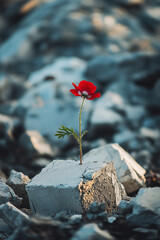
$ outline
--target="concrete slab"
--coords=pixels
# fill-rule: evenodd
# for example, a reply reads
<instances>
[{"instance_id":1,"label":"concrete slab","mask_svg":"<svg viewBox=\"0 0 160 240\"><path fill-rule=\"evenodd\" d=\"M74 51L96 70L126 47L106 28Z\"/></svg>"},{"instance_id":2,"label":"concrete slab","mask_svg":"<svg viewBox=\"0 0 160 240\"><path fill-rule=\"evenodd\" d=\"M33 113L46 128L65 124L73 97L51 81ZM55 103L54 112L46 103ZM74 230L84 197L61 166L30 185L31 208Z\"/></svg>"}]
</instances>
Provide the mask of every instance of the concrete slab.
<instances>
[{"instance_id":1,"label":"concrete slab","mask_svg":"<svg viewBox=\"0 0 160 240\"><path fill-rule=\"evenodd\" d=\"M94 201L99 203L104 202L106 203L106 209L109 213L114 209L116 209L118 204L119 204L125 194L124 187L120 183L117 178L113 164L99 161L87 161L82 164L84 165L79 165L79 162L72 160L55 160L46 167L38 175L33 178L26 188L29 198L31 208L33 212L42 215L50 216L55 214L63 210L71 210L76 213L81 213L85 210L87 210L90 204Z\"/></svg>"}]
</instances>

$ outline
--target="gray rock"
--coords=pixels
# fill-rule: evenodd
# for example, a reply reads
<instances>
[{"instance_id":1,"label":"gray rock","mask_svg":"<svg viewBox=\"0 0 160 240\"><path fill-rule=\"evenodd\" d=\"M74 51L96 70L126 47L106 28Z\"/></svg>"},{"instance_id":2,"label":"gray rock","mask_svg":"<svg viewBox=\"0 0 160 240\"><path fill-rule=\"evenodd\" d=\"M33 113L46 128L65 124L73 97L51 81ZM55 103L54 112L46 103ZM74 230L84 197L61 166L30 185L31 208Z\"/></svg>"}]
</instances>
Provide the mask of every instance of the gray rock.
<instances>
[{"instance_id":1,"label":"gray rock","mask_svg":"<svg viewBox=\"0 0 160 240\"><path fill-rule=\"evenodd\" d=\"M87 210L91 213L95 214L103 212L105 212L106 206L105 202L100 203L102 204L96 204L98 203L94 202L89 206L89 210Z\"/></svg>"},{"instance_id":2,"label":"gray rock","mask_svg":"<svg viewBox=\"0 0 160 240\"><path fill-rule=\"evenodd\" d=\"M62 235L65 234L66 237L66 231L64 234L64 232L65 230L61 228L62 224L60 221L57 221L50 218L46 218L38 217L36 218L30 218L29 220L29 224L20 225L20 227L16 229L12 235L8 238L9 240L26 239L31 239L34 237L34 239L36 240L53 238L56 234L57 239L61 239ZM37 231L34 231L34 236L33 235L33 229Z\"/></svg>"},{"instance_id":3,"label":"gray rock","mask_svg":"<svg viewBox=\"0 0 160 240\"><path fill-rule=\"evenodd\" d=\"M160 196L160 189L159 187L155 187L153 188L149 188L143 189L145 188L140 189L137 195L132 201L133 206L133 210L132 214L128 215L127 218L128 224L132 226L133 227L148 227L154 224L155 226L159 226L160 218L160 204L159 200Z\"/></svg>"},{"instance_id":4,"label":"gray rock","mask_svg":"<svg viewBox=\"0 0 160 240\"><path fill-rule=\"evenodd\" d=\"M110 217L108 217L108 221L109 223L113 223L116 219L116 217L112 216Z\"/></svg>"},{"instance_id":5,"label":"gray rock","mask_svg":"<svg viewBox=\"0 0 160 240\"><path fill-rule=\"evenodd\" d=\"M43 138L39 132L38 131L28 130L20 136L19 140L20 144L20 146L27 150L31 155L40 156L44 155L45 156L54 157L55 155L55 154L51 147L49 142Z\"/></svg>"},{"instance_id":6,"label":"gray rock","mask_svg":"<svg viewBox=\"0 0 160 240\"><path fill-rule=\"evenodd\" d=\"M0 74L0 101L5 102L10 100L14 100L17 99L23 95L26 89L26 85L23 80L19 77L14 75Z\"/></svg>"},{"instance_id":7,"label":"gray rock","mask_svg":"<svg viewBox=\"0 0 160 240\"><path fill-rule=\"evenodd\" d=\"M7 141L7 139L14 140L17 131L21 132L23 127L21 122L18 118L14 117L11 117L6 115L0 114L0 123L1 127L0 131L1 137L6 139Z\"/></svg>"},{"instance_id":8,"label":"gray rock","mask_svg":"<svg viewBox=\"0 0 160 240\"><path fill-rule=\"evenodd\" d=\"M26 61L31 58L33 57L34 50L33 52L33 50L35 42L43 40L47 31L49 28L45 22L40 20L40 15L38 20L34 22L30 22L30 24L21 26L21 24L19 27L11 36L8 40L3 43L0 48L0 62L4 64L15 64L15 62ZM41 27L42 28L46 27L46 31L41 31ZM12 48L9 46L13 46ZM44 13L47 14L49 13Z\"/></svg>"},{"instance_id":9,"label":"gray rock","mask_svg":"<svg viewBox=\"0 0 160 240\"><path fill-rule=\"evenodd\" d=\"M144 188L140 189L136 197L132 200L133 204L133 214L139 214L145 210L146 208L149 211L154 212L152 213L159 214L160 216L160 204L159 200L160 196L160 189L159 187L156 187L152 188Z\"/></svg>"},{"instance_id":10,"label":"gray rock","mask_svg":"<svg viewBox=\"0 0 160 240\"><path fill-rule=\"evenodd\" d=\"M21 203L22 199L23 198L19 198L12 189L12 188L9 187L4 181L0 179L0 204L3 204L9 201L10 202L14 204L15 206L19 207Z\"/></svg>"},{"instance_id":11,"label":"gray rock","mask_svg":"<svg viewBox=\"0 0 160 240\"><path fill-rule=\"evenodd\" d=\"M31 181L26 187L27 192L29 197L30 205L33 212L38 213L42 215L52 215L60 211L65 210L71 210L76 213L82 213L83 210L87 210L92 202L94 201L98 203L105 202L106 204L106 210L110 212L115 209L125 195L124 187L118 182L113 165L113 163L106 163L99 158L100 161L92 161L92 158L88 159L89 160L84 161L82 165L78 165L80 163L73 160L55 160L42 170L41 173L34 177ZM62 171L63 173L63 179L62 176Z\"/></svg>"},{"instance_id":12,"label":"gray rock","mask_svg":"<svg viewBox=\"0 0 160 240\"><path fill-rule=\"evenodd\" d=\"M136 159L139 164L146 170L149 170L151 166L152 162L152 154L151 154L149 149L145 150L142 150L136 153Z\"/></svg>"},{"instance_id":13,"label":"gray rock","mask_svg":"<svg viewBox=\"0 0 160 240\"><path fill-rule=\"evenodd\" d=\"M37 167L41 169L47 166L51 161L51 160L41 157L39 158L33 159L32 164L33 167Z\"/></svg>"},{"instance_id":14,"label":"gray rock","mask_svg":"<svg viewBox=\"0 0 160 240\"><path fill-rule=\"evenodd\" d=\"M1 218L0 221L0 237L1 239L5 239L7 235L7 237L12 234L10 233L12 232L10 226L9 228L8 224L6 224Z\"/></svg>"},{"instance_id":15,"label":"gray rock","mask_svg":"<svg viewBox=\"0 0 160 240\"><path fill-rule=\"evenodd\" d=\"M146 127L142 127L140 130L140 133L142 137L150 139L154 141L155 140L156 141L160 139L160 130L158 129L151 129Z\"/></svg>"},{"instance_id":16,"label":"gray rock","mask_svg":"<svg viewBox=\"0 0 160 240\"><path fill-rule=\"evenodd\" d=\"M118 143L119 144L123 144L128 142L133 139L134 141L135 137L136 139L137 133L134 132L125 128L126 129L124 129L121 131L115 134L114 134L113 138L114 142Z\"/></svg>"},{"instance_id":17,"label":"gray rock","mask_svg":"<svg viewBox=\"0 0 160 240\"><path fill-rule=\"evenodd\" d=\"M68 85L71 86L71 84L73 81L80 82L83 78L83 74L85 70L86 66L86 62L78 58L74 57L61 57L52 63L48 65L47 65L39 70L32 73L29 78L28 81L28 83L32 86L44 81L48 76L53 76L55 81L60 84ZM65 82L64 80L65 78Z\"/></svg>"},{"instance_id":18,"label":"gray rock","mask_svg":"<svg viewBox=\"0 0 160 240\"><path fill-rule=\"evenodd\" d=\"M18 196L23 198L25 197L27 193L26 192L25 186L30 182L30 178L26 175L25 176L22 172L18 172L14 170L11 170L10 175L7 181L7 183L14 191Z\"/></svg>"},{"instance_id":19,"label":"gray rock","mask_svg":"<svg viewBox=\"0 0 160 240\"><path fill-rule=\"evenodd\" d=\"M106 109L102 106L101 108L95 107L91 116L90 123L89 133L91 138L99 137L102 136L106 136L107 129L108 130L116 131L121 124L123 123L123 119L120 114L110 109Z\"/></svg>"},{"instance_id":20,"label":"gray rock","mask_svg":"<svg viewBox=\"0 0 160 240\"><path fill-rule=\"evenodd\" d=\"M0 52L0 62L3 63L7 64L15 61L15 58L19 57L19 59L27 58L27 56L29 57L31 53L31 44L28 38L29 28L25 28L17 31L8 39L9 40L3 43L5 44L1 45ZM14 47L9 47L12 46ZM26 57L25 55L26 53Z\"/></svg>"},{"instance_id":21,"label":"gray rock","mask_svg":"<svg viewBox=\"0 0 160 240\"><path fill-rule=\"evenodd\" d=\"M108 132L113 131L117 131L123 123L124 122L125 104L125 100L118 94L114 92L110 91L107 91L95 102L94 106L90 119L90 127L89 132L90 136L99 137L105 136L105 133L108 129Z\"/></svg>"},{"instance_id":22,"label":"gray rock","mask_svg":"<svg viewBox=\"0 0 160 240\"><path fill-rule=\"evenodd\" d=\"M0 169L0 179L2 179L5 183L6 181L6 176L4 172L3 172L1 168Z\"/></svg>"},{"instance_id":23,"label":"gray rock","mask_svg":"<svg viewBox=\"0 0 160 240\"><path fill-rule=\"evenodd\" d=\"M28 222L29 220L29 219L28 215L27 215L18 209L10 203L8 202L9 203L2 204L0 207L0 217L8 224L10 228L14 229L19 227L23 224Z\"/></svg>"},{"instance_id":24,"label":"gray rock","mask_svg":"<svg viewBox=\"0 0 160 240\"><path fill-rule=\"evenodd\" d=\"M154 229L140 228L141 227L137 228L139 227L133 229L135 230L132 230L136 233L138 233L138 237L140 238L141 237L142 239L151 240L158 240L158 231Z\"/></svg>"},{"instance_id":25,"label":"gray rock","mask_svg":"<svg viewBox=\"0 0 160 240\"><path fill-rule=\"evenodd\" d=\"M73 240L87 240L85 239L90 240L112 240L114 239L110 234L109 232L102 230L97 226L98 225L94 223L91 223L87 224L82 227L76 232L75 236L70 239Z\"/></svg>"},{"instance_id":26,"label":"gray rock","mask_svg":"<svg viewBox=\"0 0 160 240\"><path fill-rule=\"evenodd\" d=\"M160 72L159 68L158 63L159 56L152 54L145 53L141 52L143 53L124 54L105 56L99 56L90 61L87 68L86 72L86 76L90 79L94 79L94 81L105 83L112 81L122 81L126 80L136 82L144 82L146 85L151 83L154 79L158 80L158 77ZM138 63L140 62L141 64ZM149 66L148 68L146 67Z\"/></svg>"},{"instance_id":27,"label":"gray rock","mask_svg":"<svg viewBox=\"0 0 160 240\"><path fill-rule=\"evenodd\" d=\"M141 122L145 117L147 114L146 109L142 106L136 105L138 106L134 105L125 105L125 112L127 120L129 123L130 127L135 128L135 129L138 128Z\"/></svg>"},{"instance_id":28,"label":"gray rock","mask_svg":"<svg viewBox=\"0 0 160 240\"><path fill-rule=\"evenodd\" d=\"M28 109L40 107L44 106L47 103L51 101L55 97L56 93L56 86L55 82L50 82L40 82L38 85L34 86L31 85L28 89L28 91L18 100L12 110L16 112L18 108Z\"/></svg>"},{"instance_id":29,"label":"gray rock","mask_svg":"<svg viewBox=\"0 0 160 240\"><path fill-rule=\"evenodd\" d=\"M157 31L157 29L160 23L160 7L158 6L147 6L149 7L145 7L142 13L141 18L143 22L145 25L145 27L152 31Z\"/></svg>"},{"instance_id":30,"label":"gray rock","mask_svg":"<svg viewBox=\"0 0 160 240\"><path fill-rule=\"evenodd\" d=\"M131 201L128 201L122 200L118 206L118 210L117 208L118 214L123 215L124 215L128 214L132 212L133 205Z\"/></svg>"},{"instance_id":31,"label":"gray rock","mask_svg":"<svg viewBox=\"0 0 160 240\"><path fill-rule=\"evenodd\" d=\"M144 173L145 175L145 170L122 148L117 144L109 144L92 150L91 151L84 155L84 162L87 161L94 161L111 162L111 160L114 164L118 179L124 186L127 193L131 193L137 190L141 187L144 186L145 180Z\"/></svg>"}]
</instances>

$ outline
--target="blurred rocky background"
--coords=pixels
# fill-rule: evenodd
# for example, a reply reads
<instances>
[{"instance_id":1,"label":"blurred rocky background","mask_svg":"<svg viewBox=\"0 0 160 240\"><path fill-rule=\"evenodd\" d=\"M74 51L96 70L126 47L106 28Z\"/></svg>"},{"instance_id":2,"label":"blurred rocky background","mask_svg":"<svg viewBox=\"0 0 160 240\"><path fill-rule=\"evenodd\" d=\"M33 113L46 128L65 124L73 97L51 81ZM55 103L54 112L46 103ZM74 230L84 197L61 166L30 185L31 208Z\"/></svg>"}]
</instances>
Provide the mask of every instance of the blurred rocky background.
<instances>
[{"instance_id":1,"label":"blurred rocky background","mask_svg":"<svg viewBox=\"0 0 160 240\"><path fill-rule=\"evenodd\" d=\"M82 119L83 129L88 131L83 142L83 152L85 153L94 148L113 142L120 144L146 171L147 186L160 186L160 28L160 0L40 0L0 0L0 179L0 204L7 203L0 206L0 239L6 239L20 223L24 223L23 228L16 230L9 240L36 239L70 239L74 240L91 239L158 239L160 221L157 217L158 200L151 201L152 194L158 194L159 188L142 190L134 201L137 205L130 204L125 201L120 204L118 215L108 216L102 206L94 205L83 217L75 216L71 219L65 212L55 216L54 220L29 219L30 212L25 189L25 185L43 168L54 159L79 159L79 151L78 147L72 138L57 139L54 135L60 125L64 125L78 130L78 116L81 99L74 96L69 91L72 87L72 82L77 84L84 79L93 82L97 87L98 92L102 92L102 97L85 103ZM140 197L147 202L147 210L142 215L143 201L138 202ZM139 215L129 215L128 220L124 217L131 212L131 208L135 208L134 212ZM107 228L114 237L103 231ZM148 212L151 208L154 219ZM98 225L91 223L93 219ZM21 205L21 211L16 209ZM146 224L145 219L151 219ZM72 237L77 230L76 237ZM153 218L156 225L153 226Z\"/></svg>"},{"instance_id":2,"label":"blurred rocky background","mask_svg":"<svg viewBox=\"0 0 160 240\"><path fill-rule=\"evenodd\" d=\"M81 99L71 96L72 81L77 84L83 79L91 81L97 86L102 95L101 99L86 101L83 116L83 128L89 131L83 143L83 153L93 148L112 142L118 143L127 151L147 170L160 171L160 0L153 0L69 0L52 0L48 1L38 0L0 0L0 163L2 174L8 175L11 169L23 172L31 177L52 160L58 158L69 159L67 158L78 159L79 153L77 146L72 139L58 140L54 135L59 126L63 124L78 130L78 113Z\"/></svg>"}]
</instances>

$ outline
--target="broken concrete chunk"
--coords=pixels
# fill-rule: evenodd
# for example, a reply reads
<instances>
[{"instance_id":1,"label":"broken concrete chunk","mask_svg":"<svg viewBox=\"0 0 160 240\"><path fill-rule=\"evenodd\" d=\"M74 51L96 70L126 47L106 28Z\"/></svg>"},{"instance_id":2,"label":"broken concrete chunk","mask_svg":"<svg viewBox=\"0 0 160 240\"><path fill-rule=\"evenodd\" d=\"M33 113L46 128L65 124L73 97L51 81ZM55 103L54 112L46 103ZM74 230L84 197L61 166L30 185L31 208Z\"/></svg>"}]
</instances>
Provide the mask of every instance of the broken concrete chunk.
<instances>
[{"instance_id":1,"label":"broken concrete chunk","mask_svg":"<svg viewBox=\"0 0 160 240\"><path fill-rule=\"evenodd\" d=\"M97 224L93 223L88 223L90 224L87 224L82 227L77 231L75 235L71 240L98 240L96 239L101 240L114 240L114 239L110 234L109 232L105 231L100 229Z\"/></svg>"},{"instance_id":2,"label":"broken concrete chunk","mask_svg":"<svg viewBox=\"0 0 160 240\"><path fill-rule=\"evenodd\" d=\"M92 150L86 154L84 156L84 162L98 161L99 162L105 163L113 161L115 169L119 180L124 186L127 193L131 193L134 192L140 188L145 185L145 179L144 175L146 171L122 148L117 144L108 144L101 147Z\"/></svg>"},{"instance_id":3,"label":"broken concrete chunk","mask_svg":"<svg viewBox=\"0 0 160 240\"><path fill-rule=\"evenodd\" d=\"M29 217L24 213L11 204L12 203L7 202L7 203L1 205L0 208L0 218L2 218L9 226L10 227L13 229L18 227L24 223L25 222L29 221Z\"/></svg>"},{"instance_id":4,"label":"broken concrete chunk","mask_svg":"<svg viewBox=\"0 0 160 240\"><path fill-rule=\"evenodd\" d=\"M114 209L116 209L118 204L119 204L125 194L124 188L123 187L118 180L112 163L106 163L95 161L88 162L84 162L82 166L78 164L80 163L73 160L55 160L42 170L41 173L34 177L31 181L26 187L29 198L31 208L33 212L43 215L52 215L63 210L71 210L77 213L82 213L83 210L87 210L92 202L98 202L96 203L106 202L106 209L109 213Z\"/></svg>"},{"instance_id":5,"label":"broken concrete chunk","mask_svg":"<svg viewBox=\"0 0 160 240\"><path fill-rule=\"evenodd\" d=\"M4 181L0 179L0 204L3 204L9 201L10 202L14 204L15 206L19 207L21 203L22 199L23 198L19 198L12 189L12 188L9 187Z\"/></svg>"},{"instance_id":6,"label":"broken concrete chunk","mask_svg":"<svg viewBox=\"0 0 160 240\"><path fill-rule=\"evenodd\" d=\"M22 172L18 172L14 170L11 170L10 175L7 181L7 183L14 191L18 196L23 198L27 193L26 192L25 186L30 182L30 178L26 175L25 176Z\"/></svg>"}]
</instances>

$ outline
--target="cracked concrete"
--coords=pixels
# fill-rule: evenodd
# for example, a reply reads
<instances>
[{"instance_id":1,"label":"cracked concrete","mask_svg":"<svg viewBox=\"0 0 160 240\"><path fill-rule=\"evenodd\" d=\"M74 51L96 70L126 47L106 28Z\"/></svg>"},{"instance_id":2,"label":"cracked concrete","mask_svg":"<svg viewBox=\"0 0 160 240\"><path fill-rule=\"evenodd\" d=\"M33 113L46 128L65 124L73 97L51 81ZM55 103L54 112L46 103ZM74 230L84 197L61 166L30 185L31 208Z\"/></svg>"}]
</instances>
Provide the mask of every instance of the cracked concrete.
<instances>
[{"instance_id":1,"label":"cracked concrete","mask_svg":"<svg viewBox=\"0 0 160 240\"><path fill-rule=\"evenodd\" d=\"M118 204L119 204L125 194L125 190L118 180L114 168L113 163L104 163L96 161L92 162L84 162L82 166L78 164L80 163L73 160L55 160L42 170L41 173L34 177L31 181L26 188L28 194L31 207L32 211L41 215L51 216L62 210L71 210L76 213L81 213L85 210L87 210L90 204L94 201L99 203L104 202L106 203L106 209L109 213L114 209L116 209Z\"/></svg>"}]
</instances>

